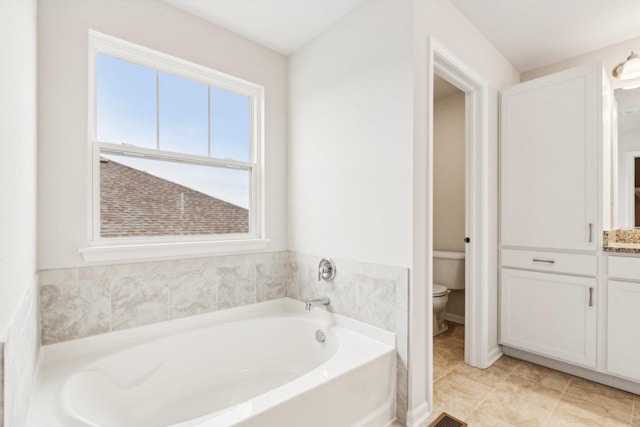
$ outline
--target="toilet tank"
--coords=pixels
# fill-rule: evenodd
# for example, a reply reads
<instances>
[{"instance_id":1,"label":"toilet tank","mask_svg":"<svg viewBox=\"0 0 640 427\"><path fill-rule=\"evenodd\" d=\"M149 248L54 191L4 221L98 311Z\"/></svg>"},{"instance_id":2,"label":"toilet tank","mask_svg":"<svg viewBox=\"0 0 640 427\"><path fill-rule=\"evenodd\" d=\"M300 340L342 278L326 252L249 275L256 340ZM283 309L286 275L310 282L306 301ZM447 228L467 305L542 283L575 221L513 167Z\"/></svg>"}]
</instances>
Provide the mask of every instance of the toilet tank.
<instances>
[{"instance_id":1,"label":"toilet tank","mask_svg":"<svg viewBox=\"0 0 640 427\"><path fill-rule=\"evenodd\" d=\"M433 283L441 284L452 290L460 290L465 288L465 252L439 251L433 251Z\"/></svg>"}]
</instances>

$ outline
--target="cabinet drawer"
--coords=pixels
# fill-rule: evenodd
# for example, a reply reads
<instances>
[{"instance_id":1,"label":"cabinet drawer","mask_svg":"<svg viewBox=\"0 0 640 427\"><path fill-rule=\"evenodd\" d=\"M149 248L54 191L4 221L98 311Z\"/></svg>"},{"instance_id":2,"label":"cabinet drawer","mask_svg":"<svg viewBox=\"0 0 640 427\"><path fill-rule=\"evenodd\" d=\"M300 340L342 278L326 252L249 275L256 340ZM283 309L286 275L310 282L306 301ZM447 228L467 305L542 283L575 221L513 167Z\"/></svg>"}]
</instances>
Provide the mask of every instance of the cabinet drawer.
<instances>
[{"instance_id":1,"label":"cabinet drawer","mask_svg":"<svg viewBox=\"0 0 640 427\"><path fill-rule=\"evenodd\" d=\"M595 255L568 254L561 253L530 251L510 250L503 250L501 263L503 267L517 268L534 270L557 273L573 274L596 277L597 272L597 259Z\"/></svg>"},{"instance_id":2,"label":"cabinet drawer","mask_svg":"<svg viewBox=\"0 0 640 427\"><path fill-rule=\"evenodd\" d=\"M614 278L640 281L640 258L631 257L609 256L608 259L608 278Z\"/></svg>"}]
</instances>

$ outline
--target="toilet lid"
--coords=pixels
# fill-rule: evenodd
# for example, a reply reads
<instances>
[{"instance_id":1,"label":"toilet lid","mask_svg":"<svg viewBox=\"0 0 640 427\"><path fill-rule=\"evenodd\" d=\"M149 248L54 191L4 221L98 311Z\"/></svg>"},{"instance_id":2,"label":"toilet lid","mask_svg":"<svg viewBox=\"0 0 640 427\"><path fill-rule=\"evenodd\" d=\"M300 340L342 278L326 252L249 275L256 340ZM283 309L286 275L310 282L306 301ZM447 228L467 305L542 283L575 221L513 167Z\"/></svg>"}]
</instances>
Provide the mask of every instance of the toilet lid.
<instances>
[{"instance_id":1,"label":"toilet lid","mask_svg":"<svg viewBox=\"0 0 640 427\"><path fill-rule=\"evenodd\" d=\"M442 285L433 283L433 295L434 297L447 295L448 291L447 287L446 287Z\"/></svg>"}]
</instances>

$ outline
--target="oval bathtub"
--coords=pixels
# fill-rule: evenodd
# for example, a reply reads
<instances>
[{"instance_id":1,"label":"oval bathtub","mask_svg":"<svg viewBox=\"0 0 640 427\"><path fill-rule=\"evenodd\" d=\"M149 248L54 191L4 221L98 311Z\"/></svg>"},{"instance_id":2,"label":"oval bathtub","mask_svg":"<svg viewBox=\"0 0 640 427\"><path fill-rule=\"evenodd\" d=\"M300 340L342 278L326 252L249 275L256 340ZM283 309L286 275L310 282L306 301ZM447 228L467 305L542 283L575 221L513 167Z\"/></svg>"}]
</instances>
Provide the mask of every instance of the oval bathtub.
<instances>
[{"instance_id":1,"label":"oval bathtub","mask_svg":"<svg viewBox=\"0 0 640 427\"><path fill-rule=\"evenodd\" d=\"M393 420L395 396L395 355L393 334L322 310L303 311L303 303L287 299L274 301L43 347L37 383L29 418L29 426L102 427L214 427L235 425L242 426L383 426ZM321 328L327 339L319 343L315 332Z\"/></svg>"}]
</instances>

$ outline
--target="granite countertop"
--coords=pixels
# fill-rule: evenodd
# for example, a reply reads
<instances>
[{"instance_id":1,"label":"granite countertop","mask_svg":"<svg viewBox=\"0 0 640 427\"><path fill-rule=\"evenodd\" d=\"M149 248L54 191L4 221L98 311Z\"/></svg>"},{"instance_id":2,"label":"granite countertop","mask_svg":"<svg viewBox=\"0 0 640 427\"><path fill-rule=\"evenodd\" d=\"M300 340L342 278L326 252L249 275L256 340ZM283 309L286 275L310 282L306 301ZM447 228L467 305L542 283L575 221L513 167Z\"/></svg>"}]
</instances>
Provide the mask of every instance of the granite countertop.
<instances>
[{"instance_id":1,"label":"granite countertop","mask_svg":"<svg viewBox=\"0 0 640 427\"><path fill-rule=\"evenodd\" d=\"M603 242L603 251L608 252L626 253L635 254L640 254L640 229L621 229L617 230L612 230L604 231Z\"/></svg>"}]
</instances>

